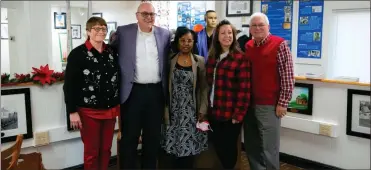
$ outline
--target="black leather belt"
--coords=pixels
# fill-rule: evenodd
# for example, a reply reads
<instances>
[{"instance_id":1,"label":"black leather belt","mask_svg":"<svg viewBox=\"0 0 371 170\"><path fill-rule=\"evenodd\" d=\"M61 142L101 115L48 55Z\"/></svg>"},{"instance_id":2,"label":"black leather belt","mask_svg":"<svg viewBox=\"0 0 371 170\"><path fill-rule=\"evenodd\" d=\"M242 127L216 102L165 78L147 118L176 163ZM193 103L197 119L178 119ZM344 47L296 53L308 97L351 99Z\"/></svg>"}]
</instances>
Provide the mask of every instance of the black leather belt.
<instances>
[{"instance_id":1,"label":"black leather belt","mask_svg":"<svg viewBox=\"0 0 371 170\"><path fill-rule=\"evenodd\" d=\"M155 83L138 83L134 82L133 84L136 86L143 87L153 87L161 85L161 82Z\"/></svg>"}]
</instances>

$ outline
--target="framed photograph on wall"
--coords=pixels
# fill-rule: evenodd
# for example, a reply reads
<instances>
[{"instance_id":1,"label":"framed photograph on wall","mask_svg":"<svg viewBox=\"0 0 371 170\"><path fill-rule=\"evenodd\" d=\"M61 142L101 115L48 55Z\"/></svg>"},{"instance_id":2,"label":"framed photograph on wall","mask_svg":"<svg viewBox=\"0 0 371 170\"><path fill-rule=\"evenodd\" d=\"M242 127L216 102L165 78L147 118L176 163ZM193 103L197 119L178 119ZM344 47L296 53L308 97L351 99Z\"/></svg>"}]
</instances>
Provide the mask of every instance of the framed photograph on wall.
<instances>
[{"instance_id":1,"label":"framed photograph on wall","mask_svg":"<svg viewBox=\"0 0 371 170\"><path fill-rule=\"evenodd\" d=\"M24 134L24 139L33 138L32 121L31 113L30 88L20 88L22 89L17 89L1 90L1 143L11 142L16 140L16 136L20 134Z\"/></svg>"},{"instance_id":2,"label":"framed photograph on wall","mask_svg":"<svg viewBox=\"0 0 371 170\"><path fill-rule=\"evenodd\" d=\"M312 115L313 99L313 84L299 83L295 83L295 86L292 94L292 98L290 99L289 104L287 110L289 112L303 114L308 115Z\"/></svg>"},{"instance_id":3,"label":"framed photograph on wall","mask_svg":"<svg viewBox=\"0 0 371 170\"><path fill-rule=\"evenodd\" d=\"M251 16L253 11L253 0L243 0L233 1L227 0L226 3L226 16L229 17L236 17L247 16Z\"/></svg>"},{"instance_id":4,"label":"framed photograph on wall","mask_svg":"<svg viewBox=\"0 0 371 170\"><path fill-rule=\"evenodd\" d=\"M109 40L109 36L110 36L112 31L116 31L117 26L117 22L107 22L107 34L105 40Z\"/></svg>"},{"instance_id":5,"label":"framed photograph on wall","mask_svg":"<svg viewBox=\"0 0 371 170\"><path fill-rule=\"evenodd\" d=\"M95 16L95 17L99 17L103 18L103 17L102 13L92 13L92 17Z\"/></svg>"},{"instance_id":6,"label":"framed photograph on wall","mask_svg":"<svg viewBox=\"0 0 371 170\"><path fill-rule=\"evenodd\" d=\"M72 39L81 39L81 25L71 24L71 27Z\"/></svg>"},{"instance_id":7,"label":"framed photograph on wall","mask_svg":"<svg viewBox=\"0 0 371 170\"><path fill-rule=\"evenodd\" d=\"M370 91L362 90L348 89L347 94L347 121L346 134L352 136L353 136L370 139L370 129L371 125L370 118L370 112L371 108L370 99Z\"/></svg>"},{"instance_id":8,"label":"framed photograph on wall","mask_svg":"<svg viewBox=\"0 0 371 170\"><path fill-rule=\"evenodd\" d=\"M66 13L60 13L54 12L54 29L66 29Z\"/></svg>"}]
</instances>

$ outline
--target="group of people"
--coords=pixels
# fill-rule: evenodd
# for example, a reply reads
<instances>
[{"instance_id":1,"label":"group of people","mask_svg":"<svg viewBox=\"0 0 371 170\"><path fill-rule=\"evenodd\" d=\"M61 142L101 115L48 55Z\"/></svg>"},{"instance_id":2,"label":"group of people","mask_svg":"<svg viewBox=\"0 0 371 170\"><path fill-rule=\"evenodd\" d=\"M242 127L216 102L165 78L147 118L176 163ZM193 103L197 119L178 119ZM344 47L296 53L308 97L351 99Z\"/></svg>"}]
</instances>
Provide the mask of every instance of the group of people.
<instances>
[{"instance_id":1,"label":"group of people","mask_svg":"<svg viewBox=\"0 0 371 170\"><path fill-rule=\"evenodd\" d=\"M145 2L139 5L136 14L138 22L118 27L109 44L103 43L107 33L107 23L101 17L92 17L86 22L87 39L85 43L73 49L68 56L65 74L64 92L66 105L71 127L80 131L84 147L84 169L95 170L107 169L110 156L116 118L120 116L121 125L120 156L120 169L136 169L138 138L142 135L142 150L141 169L156 169L158 157L161 149L173 157L173 169L192 169L197 155L208 149L210 141L223 167L227 169L234 169L237 159L237 141L243 127L244 131L244 142L251 169L255 170L266 169L279 169L279 140L280 120L286 113L288 102L291 97L294 84L292 59L290 50L283 38L269 34L269 21L266 15L262 13L252 14L250 22L250 32L253 38L246 43L242 49L237 39L237 32L233 24L226 20L218 22L216 12L211 10L205 13L206 27L199 34L185 27L180 27L176 30L174 39L171 43L171 33L167 30L154 25L156 13L151 3Z\"/></svg>"}]
</instances>

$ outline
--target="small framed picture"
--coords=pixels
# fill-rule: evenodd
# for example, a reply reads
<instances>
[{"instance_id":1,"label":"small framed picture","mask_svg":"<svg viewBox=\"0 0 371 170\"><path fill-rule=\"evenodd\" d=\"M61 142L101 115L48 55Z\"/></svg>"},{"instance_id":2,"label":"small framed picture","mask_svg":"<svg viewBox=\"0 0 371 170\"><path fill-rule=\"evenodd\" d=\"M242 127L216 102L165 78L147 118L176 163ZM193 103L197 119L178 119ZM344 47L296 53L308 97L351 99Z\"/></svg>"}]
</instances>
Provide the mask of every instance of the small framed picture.
<instances>
[{"instance_id":1,"label":"small framed picture","mask_svg":"<svg viewBox=\"0 0 371 170\"><path fill-rule=\"evenodd\" d=\"M71 27L71 29L72 39L81 39L81 25L72 24Z\"/></svg>"},{"instance_id":2,"label":"small framed picture","mask_svg":"<svg viewBox=\"0 0 371 170\"><path fill-rule=\"evenodd\" d=\"M95 17L99 17L103 18L103 17L102 13L92 13L92 18L94 16Z\"/></svg>"},{"instance_id":3,"label":"small framed picture","mask_svg":"<svg viewBox=\"0 0 371 170\"><path fill-rule=\"evenodd\" d=\"M60 13L54 12L54 29L66 29L66 13Z\"/></svg>"},{"instance_id":4,"label":"small framed picture","mask_svg":"<svg viewBox=\"0 0 371 170\"><path fill-rule=\"evenodd\" d=\"M1 90L1 143L11 142L16 140L17 135L22 134L24 135L24 139L33 138L32 121L31 113L30 88L22 88L20 89L13 89Z\"/></svg>"},{"instance_id":5,"label":"small framed picture","mask_svg":"<svg viewBox=\"0 0 371 170\"><path fill-rule=\"evenodd\" d=\"M253 0L241 0L233 1L227 0L226 3L226 16L229 17L236 17L247 16L251 16L252 14L253 4Z\"/></svg>"},{"instance_id":6,"label":"small framed picture","mask_svg":"<svg viewBox=\"0 0 371 170\"><path fill-rule=\"evenodd\" d=\"M347 118L346 133L347 135L370 139L370 129L371 125L370 118L370 112L371 108L370 99L370 91L362 90L348 89L347 94Z\"/></svg>"},{"instance_id":7,"label":"small framed picture","mask_svg":"<svg viewBox=\"0 0 371 170\"><path fill-rule=\"evenodd\" d=\"M312 115L313 95L313 84L299 83L295 83L295 86L293 91L291 100L289 102L288 109L287 107L288 112L303 114L308 115Z\"/></svg>"}]
</instances>

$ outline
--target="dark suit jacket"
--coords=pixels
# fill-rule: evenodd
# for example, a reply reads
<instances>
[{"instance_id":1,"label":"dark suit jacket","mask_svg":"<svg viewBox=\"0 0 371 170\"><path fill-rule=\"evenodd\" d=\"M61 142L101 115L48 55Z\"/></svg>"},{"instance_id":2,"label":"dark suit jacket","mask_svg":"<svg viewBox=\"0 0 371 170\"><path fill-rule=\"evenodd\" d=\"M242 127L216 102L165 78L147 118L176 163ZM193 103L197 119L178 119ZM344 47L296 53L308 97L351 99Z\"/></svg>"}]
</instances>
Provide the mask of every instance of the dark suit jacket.
<instances>
[{"instance_id":1,"label":"dark suit jacket","mask_svg":"<svg viewBox=\"0 0 371 170\"><path fill-rule=\"evenodd\" d=\"M134 81L136 61L136 46L138 27L137 23L117 27L116 35L116 39L112 42L112 46L116 47L117 51L119 55L119 63L121 71L121 75L120 96L121 103L124 103L128 98L130 94ZM153 26L157 49L158 51L159 62L160 76L162 81L163 91L165 99L166 99L168 95L167 91L168 83L168 72L169 70L168 57L170 50L170 45L171 35L169 30L155 26Z\"/></svg>"}]
</instances>

